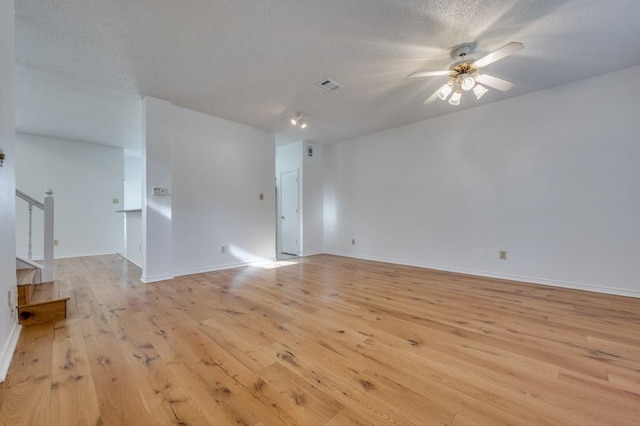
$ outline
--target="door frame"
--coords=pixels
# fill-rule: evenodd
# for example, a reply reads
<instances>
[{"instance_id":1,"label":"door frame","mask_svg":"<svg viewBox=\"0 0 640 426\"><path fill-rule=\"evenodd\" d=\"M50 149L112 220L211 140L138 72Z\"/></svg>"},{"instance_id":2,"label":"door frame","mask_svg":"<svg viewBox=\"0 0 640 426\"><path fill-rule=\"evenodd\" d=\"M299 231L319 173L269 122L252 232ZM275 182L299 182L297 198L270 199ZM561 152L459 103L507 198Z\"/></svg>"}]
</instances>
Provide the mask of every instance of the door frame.
<instances>
[{"instance_id":1,"label":"door frame","mask_svg":"<svg viewBox=\"0 0 640 426\"><path fill-rule=\"evenodd\" d=\"M301 252L301 239L300 226L301 222L300 205L300 176L299 169L291 169L293 170L282 171L278 177L278 184L276 188L277 194L277 207L278 205L277 216L278 243L277 255L284 254L289 254L299 256ZM295 235L297 243L297 248L296 253L283 252L283 245L283 214L283 176L290 173L295 173L296 179L296 188L295 186L297 204L295 205L297 220L297 225L295 228Z\"/></svg>"}]
</instances>

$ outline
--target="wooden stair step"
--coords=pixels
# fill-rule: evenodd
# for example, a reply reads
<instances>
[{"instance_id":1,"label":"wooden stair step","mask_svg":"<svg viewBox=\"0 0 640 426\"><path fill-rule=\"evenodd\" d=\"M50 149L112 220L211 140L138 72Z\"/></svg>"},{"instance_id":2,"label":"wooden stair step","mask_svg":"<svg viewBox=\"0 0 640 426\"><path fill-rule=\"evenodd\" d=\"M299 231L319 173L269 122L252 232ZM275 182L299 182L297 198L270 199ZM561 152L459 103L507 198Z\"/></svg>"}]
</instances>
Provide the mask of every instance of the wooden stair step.
<instances>
[{"instance_id":1,"label":"wooden stair step","mask_svg":"<svg viewBox=\"0 0 640 426\"><path fill-rule=\"evenodd\" d=\"M20 324L25 325L39 324L40 323L65 319L67 314L66 303L69 297L61 293L58 281L36 285L31 298L30 303L18 306L18 316Z\"/></svg>"},{"instance_id":2,"label":"wooden stair step","mask_svg":"<svg viewBox=\"0 0 640 426\"><path fill-rule=\"evenodd\" d=\"M16 269L17 286L26 285L33 284L35 279L36 269L34 268L30 268L26 269Z\"/></svg>"},{"instance_id":3,"label":"wooden stair step","mask_svg":"<svg viewBox=\"0 0 640 426\"><path fill-rule=\"evenodd\" d=\"M36 271L35 268L30 268L26 269L16 269L17 287L17 301L18 305L25 305L30 303L33 293L35 289L34 287Z\"/></svg>"},{"instance_id":4,"label":"wooden stair step","mask_svg":"<svg viewBox=\"0 0 640 426\"><path fill-rule=\"evenodd\" d=\"M33 304L45 302L61 298L60 291L60 284L56 281L52 282L44 283L36 285L31 302Z\"/></svg>"}]
</instances>

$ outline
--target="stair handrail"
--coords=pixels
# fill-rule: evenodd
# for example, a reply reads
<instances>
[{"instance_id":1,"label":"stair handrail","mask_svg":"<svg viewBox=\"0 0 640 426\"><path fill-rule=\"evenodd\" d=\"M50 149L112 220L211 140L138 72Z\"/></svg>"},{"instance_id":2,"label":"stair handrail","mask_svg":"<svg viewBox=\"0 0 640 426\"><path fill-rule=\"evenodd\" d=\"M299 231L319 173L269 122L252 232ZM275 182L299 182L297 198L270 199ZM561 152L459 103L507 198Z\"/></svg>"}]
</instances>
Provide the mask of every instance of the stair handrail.
<instances>
[{"instance_id":1,"label":"stair handrail","mask_svg":"<svg viewBox=\"0 0 640 426\"><path fill-rule=\"evenodd\" d=\"M17 189L16 190L16 196L24 200L30 204L35 206L39 208L44 211L44 204L23 192Z\"/></svg>"},{"instance_id":2,"label":"stair handrail","mask_svg":"<svg viewBox=\"0 0 640 426\"><path fill-rule=\"evenodd\" d=\"M54 237L54 202L53 191L49 188L45 193L44 202L41 202L16 188L16 196L28 203L29 224L28 237L28 260L32 262L32 217L33 205L44 211L44 232L43 255L42 282L52 282L54 279L53 275Z\"/></svg>"}]
</instances>

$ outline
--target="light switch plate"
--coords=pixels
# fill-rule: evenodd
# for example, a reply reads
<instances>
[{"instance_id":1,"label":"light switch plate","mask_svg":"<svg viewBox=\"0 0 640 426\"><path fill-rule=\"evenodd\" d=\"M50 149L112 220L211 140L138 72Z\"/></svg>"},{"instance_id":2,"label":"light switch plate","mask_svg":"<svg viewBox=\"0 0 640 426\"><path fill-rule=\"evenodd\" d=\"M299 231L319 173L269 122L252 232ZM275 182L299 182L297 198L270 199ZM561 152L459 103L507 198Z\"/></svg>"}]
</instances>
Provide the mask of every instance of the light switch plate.
<instances>
[{"instance_id":1,"label":"light switch plate","mask_svg":"<svg viewBox=\"0 0 640 426\"><path fill-rule=\"evenodd\" d=\"M167 188L163 187L153 187L153 195L166 195L167 193Z\"/></svg>"}]
</instances>

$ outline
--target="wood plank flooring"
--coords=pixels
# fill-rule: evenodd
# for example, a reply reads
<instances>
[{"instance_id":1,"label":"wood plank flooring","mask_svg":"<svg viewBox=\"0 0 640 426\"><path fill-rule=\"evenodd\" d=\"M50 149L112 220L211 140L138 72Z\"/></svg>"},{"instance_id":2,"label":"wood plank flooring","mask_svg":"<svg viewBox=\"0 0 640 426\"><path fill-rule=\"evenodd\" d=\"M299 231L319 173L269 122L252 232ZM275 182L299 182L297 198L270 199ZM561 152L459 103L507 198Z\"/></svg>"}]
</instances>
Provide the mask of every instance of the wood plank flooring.
<instances>
[{"instance_id":1,"label":"wood plank flooring","mask_svg":"<svg viewBox=\"0 0 640 426\"><path fill-rule=\"evenodd\" d=\"M640 425L640 299L628 298L461 275L325 255L279 262L265 267L248 267L188 276L153 284L141 284L139 269L116 255L56 260L58 282L70 297L67 320L24 328L6 382L0 386L0 424L5 425L407 425L497 425L508 424L563 425Z\"/></svg>"}]
</instances>

